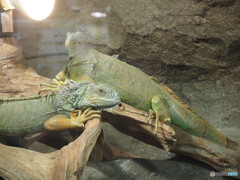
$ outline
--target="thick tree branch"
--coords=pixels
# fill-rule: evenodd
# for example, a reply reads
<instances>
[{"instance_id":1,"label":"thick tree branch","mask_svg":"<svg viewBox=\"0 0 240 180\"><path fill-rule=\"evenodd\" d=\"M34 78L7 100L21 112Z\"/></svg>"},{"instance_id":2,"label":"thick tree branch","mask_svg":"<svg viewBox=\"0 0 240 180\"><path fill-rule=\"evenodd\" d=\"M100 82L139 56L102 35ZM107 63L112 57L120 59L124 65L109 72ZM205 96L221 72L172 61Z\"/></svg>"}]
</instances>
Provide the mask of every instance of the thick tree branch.
<instances>
[{"instance_id":1,"label":"thick tree branch","mask_svg":"<svg viewBox=\"0 0 240 180\"><path fill-rule=\"evenodd\" d=\"M172 127L168 126L161 122L159 122L158 131L156 137L154 133L154 128L155 124L151 123L149 125L147 117L147 113L136 109L126 104L122 103L121 106L111 112L107 112L103 114L103 119L111 124L120 131L136 138L149 144L169 150L177 154L182 155L193 158L197 160L205 163L209 165L215 169L221 172L240 172L240 153L222 146L220 146L205 139L191 135L176 126L172 125ZM240 179L240 176L236 177Z\"/></svg>"},{"instance_id":2,"label":"thick tree branch","mask_svg":"<svg viewBox=\"0 0 240 180\"><path fill-rule=\"evenodd\" d=\"M64 180L74 180L81 179L82 173L88 160L90 154L95 144L100 133L102 128L101 124L100 119L94 119L87 122L84 132L73 142L64 147L60 150L50 153L45 154L15 147L11 147L0 144L0 173L4 178L9 179L15 180L26 179L35 179Z\"/></svg>"}]
</instances>

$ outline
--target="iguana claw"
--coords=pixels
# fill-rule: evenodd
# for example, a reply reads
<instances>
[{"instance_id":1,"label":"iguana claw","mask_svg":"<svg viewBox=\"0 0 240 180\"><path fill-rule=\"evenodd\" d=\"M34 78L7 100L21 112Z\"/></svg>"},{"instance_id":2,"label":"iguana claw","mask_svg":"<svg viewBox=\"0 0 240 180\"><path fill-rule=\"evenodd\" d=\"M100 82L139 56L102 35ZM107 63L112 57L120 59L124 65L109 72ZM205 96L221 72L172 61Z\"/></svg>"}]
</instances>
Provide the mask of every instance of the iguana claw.
<instances>
[{"instance_id":1,"label":"iguana claw","mask_svg":"<svg viewBox=\"0 0 240 180\"><path fill-rule=\"evenodd\" d=\"M164 119L160 118L159 114L155 112L156 111L150 109L149 111L148 118L148 124L152 124L151 123L153 120L155 124L154 131L154 135L156 136L158 132L158 129L159 121L162 121L168 125L172 124L171 123L171 119L170 118L166 118Z\"/></svg>"},{"instance_id":2,"label":"iguana claw","mask_svg":"<svg viewBox=\"0 0 240 180\"><path fill-rule=\"evenodd\" d=\"M164 124L165 123L169 125L171 124L171 119L169 118L165 118L164 120Z\"/></svg>"},{"instance_id":3,"label":"iguana claw","mask_svg":"<svg viewBox=\"0 0 240 180\"><path fill-rule=\"evenodd\" d=\"M154 111L150 109L148 113L148 124L155 116L155 112ZM154 116L154 117L153 118L153 116Z\"/></svg>"},{"instance_id":4,"label":"iguana claw","mask_svg":"<svg viewBox=\"0 0 240 180\"><path fill-rule=\"evenodd\" d=\"M159 116L155 113L156 112L150 109L149 111L148 120L148 124L151 124L151 122L155 122L154 133L154 135L157 135L158 130L158 126Z\"/></svg>"},{"instance_id":5,"label":"iguana claw","mask_svg":"<svg viewBox=\"0 0 240 180\"><path fill-rule=\"evenodd\" d=\"M59 80L55 78L53 79L52 79L50 83L42 83L40 84L41 90L40 89L39 94L42 92L47 91L57 91L61 88L59 88L60 86L65 84L65 82L63 81L59 81ZM47 86L45 87L43 89L43 86Z\"/></svg>"},{"instance_id":6,"label":"iguana claw","mask_svg":"<svg viewBox=\"0 0 240 180\"><path fill-rule=\"evenodd\" d=\"M75 110L70 113L70 119L71 119L73 124L75 124L79 127L84 127L84 123L94 118L101 118L101 114L100 116L101 111L93 110L91 108L87 108L83 113L81 110Z\"/></svg>"},{"instance_id":7,"label":"iguana claw","mask_svg":"<svg viewBox=\"0 0 240 180\"><path fill-rule=\"evenodd\" d=\"M100 113L102 112L94 110L93 109L92 111L90 107L83 112L81 111L83 110L75 110L71 112L70 113L70 118L67 118L67 116L61 114L54 116L46 121L44 124L44 127L49 130L62 130L76 128L84 128L84 123L94 118L101 118Z\"/></svg>"}]
</instances>

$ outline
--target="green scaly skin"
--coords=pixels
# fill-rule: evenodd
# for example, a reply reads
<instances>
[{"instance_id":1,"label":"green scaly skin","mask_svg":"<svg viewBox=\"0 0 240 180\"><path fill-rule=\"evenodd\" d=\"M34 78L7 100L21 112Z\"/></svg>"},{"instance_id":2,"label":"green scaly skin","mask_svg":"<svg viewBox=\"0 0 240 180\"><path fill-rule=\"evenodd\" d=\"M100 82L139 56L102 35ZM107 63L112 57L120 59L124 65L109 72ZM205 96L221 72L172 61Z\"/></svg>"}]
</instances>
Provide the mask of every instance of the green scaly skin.
<instances>
[{"instance_id":1,"label":"green scaly skin","mask_svg":"<svg viewBox=\"0 0 240 180\"><path fill-rule=\"evenodd\" d=\"M29 97L20 97L16 98L0 99L0 134L4 135L17 136L21 136L40 132L44 130L44 123L51 118L55 117L57 115L62 115L63 119L70 117L70 112L81 109L86 109L87 107L91 107L97 110L109 108L113 107L119 103L119 95L114 91L104 86L100 85L96 85L92 83L77 83L72 81L67 83L65 87L60 88L60 90L51 94L41 96ZM79 123L79 128L81 125ZM75 125L78 127L78 124Z\"/></svg>"},{"instance_id":2,"label":"green scaly skin","mask_svg":"<svg viewBox=\"0 0 240 180\"><path fill-rule=\"evenodd\" d=\"M91 48L89 44L90 44L87 36L80 32L68 33L67 39L65 44L68 50L70 60L66 68L61 71L56 77L57 80L63 81L70 79L77 81L87 81L94 82L98 84L103 84L118 92L122 101L138 109L145 111L153 110L160 119L165 120L169 120L174 124L193 135L207 139L215 143L235 150L240 151L239 143L233 141L225 136L214 128L206 121L181 101L170 89L163 85L158 83L146 74L137 68L117 59L103 54Z\"/></svg>"},{"instance_id":3,"label":"green scaly skin","mask_svg":"<svg viewBox=\"0 0 240 180\"><path fill-rule=\"evenodd\" d=\"M169 89L165 86L156 82L150 77L139 69L117 59L103 54L89 47L88 37L79 31L75 33L68 33L67 39L65 44L68 50L70 60L66 68L61 71L56 77L57 80L64 81L67 79L71 79L77 81L87 81L94 82L98 84L103 84L119 93L122 102L124 102L138 109L146 111L153 109L159 119L165 120L169 120L174 124L193 135L207 139L219 145L227 147L235 150L240 151L240 147L239 143L233 141L225 136L214 128L205 120L186 105Z\"/></svg>"}]
</instances>

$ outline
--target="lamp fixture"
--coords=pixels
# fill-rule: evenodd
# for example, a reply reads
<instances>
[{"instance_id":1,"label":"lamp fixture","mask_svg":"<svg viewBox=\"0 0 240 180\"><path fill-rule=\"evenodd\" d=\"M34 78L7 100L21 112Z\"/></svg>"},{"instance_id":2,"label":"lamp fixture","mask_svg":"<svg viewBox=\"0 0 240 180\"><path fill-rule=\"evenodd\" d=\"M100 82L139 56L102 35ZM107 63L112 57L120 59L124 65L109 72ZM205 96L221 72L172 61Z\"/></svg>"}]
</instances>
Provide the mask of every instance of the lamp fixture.
<instances>
[{"instance_id":1,"label":"lamp fixture","mask_svg":"<svg viewBox=\"0 0 240 180\"><path fill-rule=\"evenodd\" d=\"M8 11L6 10L18 9L26 15L32 19L37 20L42 20L48 17L51 13L54 7L55 1L56 0L0 0L1 4L3 10Z\"/></svg>"}]
</instances>

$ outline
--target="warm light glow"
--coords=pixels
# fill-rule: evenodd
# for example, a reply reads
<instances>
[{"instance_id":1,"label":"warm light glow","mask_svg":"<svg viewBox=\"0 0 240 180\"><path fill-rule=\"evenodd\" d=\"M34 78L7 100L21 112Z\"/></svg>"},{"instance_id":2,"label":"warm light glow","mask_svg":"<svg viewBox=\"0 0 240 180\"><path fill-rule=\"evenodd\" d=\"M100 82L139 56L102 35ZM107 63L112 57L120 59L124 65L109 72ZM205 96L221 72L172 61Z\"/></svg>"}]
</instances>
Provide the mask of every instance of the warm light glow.
<instances>
[{"instance_id":1,"label":"warm light glow","mask_svg":"<svg viewBox=\"0 0 240 180\"><path fill-rule=\"evenodd\" d=\"M55 0L10 0L15 8L16 8L24 12L26 15L35 20L42 20L48 17L51 13L53 9L55 2Z\"/></svg>"},{"instance_id":2,"label":"warm light glow","mask_svg":"<svg viewBox=\"0 0 240 180\"><path fill-rule=\"evenodd\" d=\"M106 13L98 12L92 12L91 15L92 17L99 18L103 18L107 17L107 14Z\"/></svg>"}]
</instances>

